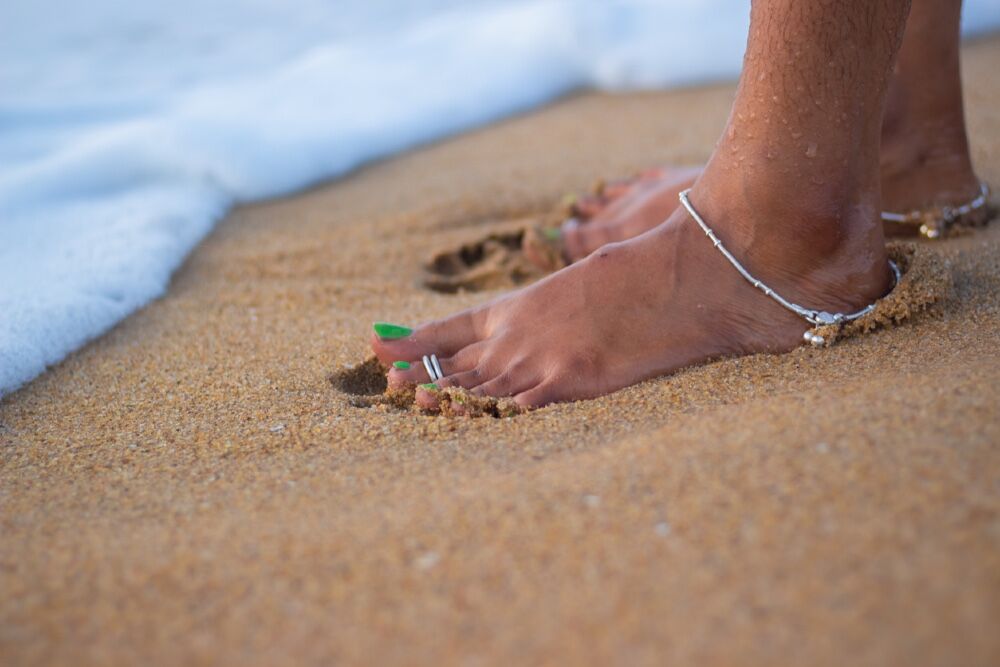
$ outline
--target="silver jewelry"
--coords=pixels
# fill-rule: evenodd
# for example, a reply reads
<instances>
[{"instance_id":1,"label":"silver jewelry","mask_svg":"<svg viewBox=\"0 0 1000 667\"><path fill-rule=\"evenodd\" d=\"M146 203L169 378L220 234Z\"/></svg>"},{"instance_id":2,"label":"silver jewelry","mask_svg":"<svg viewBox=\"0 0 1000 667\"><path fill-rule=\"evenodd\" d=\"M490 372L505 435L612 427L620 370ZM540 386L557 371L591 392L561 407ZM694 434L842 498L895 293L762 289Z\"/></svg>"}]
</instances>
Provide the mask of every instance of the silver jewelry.
<instances>
[{"instance_id":1,"label":"silver jewelry","mask_svg":"<svg viewBox=\"0 0 1000 667\"><path fill-rule=\"evenodd\" d=\"M726 248L693 207L688 198L690 188L679 193L680 202L713 244L748 282L788 310L798 315L814 326L823 326L841 324L855 320L871 312L875 308L875 304L871 304L860 310L853 313L832 313L805 308L787 300L749 273ZM818 346L825 344L823 337L808 331L802 336L805 341ZM893 261L888 261L894 277L894 288L901 278L900 270Z\"/></svg>"},{"instance_id":2,"label":"silver jewelry","mask_svg":"<svg viewBox=\"0 0 1000 667\"><path fill-rule=\"evenodd\" d=\"M422 358L423 364L427 372L431 382L436 382L444 377L439 361L434 353L429 356L425 354Z\"/></svg>"},{"instance_id":3,"label":"silver jewelry","mask_svg":"<svg viewBox=\"0 0 1000 667\"><path fill-rule=\"evenodd\" d=\"M938 209L934 208L922 210L914 210L906 213L884 212L880 215L882 220L899 224L913 225L920 224L919 231L922 236L931 239L938 238L944 234L953 223L961 217L986 205L990 194L989 188L985 182L980 182L979 194L972 200L958 207L945 206Z\"/></svg>"}]
</instances>

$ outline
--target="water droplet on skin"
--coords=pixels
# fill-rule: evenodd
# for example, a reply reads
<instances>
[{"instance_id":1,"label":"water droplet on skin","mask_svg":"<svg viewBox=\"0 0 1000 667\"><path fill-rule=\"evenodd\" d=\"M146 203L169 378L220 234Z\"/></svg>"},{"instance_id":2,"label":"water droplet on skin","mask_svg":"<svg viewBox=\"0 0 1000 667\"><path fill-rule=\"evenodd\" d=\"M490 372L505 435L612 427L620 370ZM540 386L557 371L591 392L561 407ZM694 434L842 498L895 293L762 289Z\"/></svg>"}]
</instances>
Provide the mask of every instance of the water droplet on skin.
<instances>
[{"instance_id":1,"label":"water droplet on skin","mask_svg":"<svg viewBox=\"0 0 1000 667\"><path fill-rule=\"evenodd\" d=\"M805 153L807 158L813 158L817 155L818 147L816 143L811 142L808 146Z\"/></svg>"},{"instance_id":2,"label":"water droplet on skin","mask_svg":"<svg viewBox=\"0 0 1000 667\"><path fill-rule=\"evenodd\" d=\"M734 125L730 124L728 128L727 134L729 139L732 140L734 139L736 134L735 127Z\"/></svg>"},{"instance_id":3,"label":"water droplet on skin","mask_svg":"<svg viewBox=\"0 0 1000 667\"><path fill-rule=\"evenodd\" d=\"M792 130L791 135L793 139L798 139L802 137L802 133L797 131L793 131Z\"/></svg>"},{"instance_id":4,"label":"water droplet on skin","mask_svg":"<svg viewBox=\"0 0 1000 667\"><path fill-rule=\"evenodd\" d=\"M422 570L427 570L433 568L440 560L440 556L435 552L426 552L415 559L414 564L417 569Z\"/></svg>"}]
</instances>

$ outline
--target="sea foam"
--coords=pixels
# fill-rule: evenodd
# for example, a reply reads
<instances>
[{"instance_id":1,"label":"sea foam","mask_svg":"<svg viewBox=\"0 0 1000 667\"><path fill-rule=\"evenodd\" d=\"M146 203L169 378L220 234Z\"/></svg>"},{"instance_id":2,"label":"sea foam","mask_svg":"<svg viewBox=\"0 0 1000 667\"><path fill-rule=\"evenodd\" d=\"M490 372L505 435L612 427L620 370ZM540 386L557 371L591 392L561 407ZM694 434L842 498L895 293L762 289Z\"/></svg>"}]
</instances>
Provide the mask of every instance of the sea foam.
<instances>
[{"instance_id":1,"label":"sea foam","mask_svg":"<svg viewBox=\"0 0 1000 667\"><path fill-rule=\"evenodd\" d=\"M546 0L527 2L436 0L421 2L322 2L318 0L181 0L169 3L126 3L111 1L40 0L34 3L4 3L0 10L0 395L16 388L166 290L171 273L234 203L279 195L344 173L367 161L531 108L583 86L612 90L668 87L733 76L738 72L748 25L748 2L729 0ZM1000 8L985 0L967 6L967 27L1000 26Z\"/></svg>"}]
</instances>

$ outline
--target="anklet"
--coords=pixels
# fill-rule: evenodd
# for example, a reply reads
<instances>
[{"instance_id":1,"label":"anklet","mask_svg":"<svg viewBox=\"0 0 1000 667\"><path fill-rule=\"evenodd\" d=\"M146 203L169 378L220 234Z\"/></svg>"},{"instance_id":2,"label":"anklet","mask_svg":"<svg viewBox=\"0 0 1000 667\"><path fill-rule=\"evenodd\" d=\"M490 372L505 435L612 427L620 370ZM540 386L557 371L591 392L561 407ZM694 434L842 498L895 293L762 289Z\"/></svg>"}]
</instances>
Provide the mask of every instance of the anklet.
<instances>
[{"instance_id":1,"label":"anklet","mask_svg":"<svg viewBox=\"0 0 1000 667\"><path fill-rule=\"evenodd\" d=\"M990 194L989 188L984 182L980 182L980 192L974 199L958 207L946 206L915 210L905 213L884 212L880 215L883 221L906 225L919 225L919 233L927 239L937 239L946 234L952 225L962 217L985 206Z\"/></svg>"},{"instance_id":2,"label":"anklet","mask_svg":"<svg viewBox=\"0 0 1000 667\"><path fill-rule=\"evenodd\" d=\"M832 313L805 308L787 300L749 273L724 246L721 241L708 226L690 203L688 196L690 188L679 193L680 202L713 244L743 277L756 288L788 310L800 316L815 327L843 324L857 319L873 311L875 307L874 303L854 313ZM817 346L823 346L826 339L812 331L807 331L802 335L805 341ZM898 283L901 277L900 268L890 259L889 265L894 277L893 289Z\"/></svg>"}]
</instances>

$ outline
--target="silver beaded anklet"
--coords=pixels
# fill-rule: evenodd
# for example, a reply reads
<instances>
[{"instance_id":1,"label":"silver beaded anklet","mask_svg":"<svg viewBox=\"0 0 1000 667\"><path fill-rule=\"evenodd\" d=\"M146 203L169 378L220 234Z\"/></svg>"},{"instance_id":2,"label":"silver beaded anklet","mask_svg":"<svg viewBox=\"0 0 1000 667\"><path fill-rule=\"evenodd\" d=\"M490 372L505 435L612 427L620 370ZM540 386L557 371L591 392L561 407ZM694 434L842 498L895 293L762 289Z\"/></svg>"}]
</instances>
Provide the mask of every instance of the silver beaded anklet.
<instances>
[{"instance_id":1,"label":"silver beaded anklet","mask_svg":"<svg viewBox=\"0 0 1000 667\"><path fill-rule=\"evenodd\" d=\"M860 318L874 310L876 304L871 304L854 313L832 313L805 308L788 301L762 282L751 275L726 248L693 207L688 198L690 188L679 193L680 202L713 244L747 281L783 307L800 316L815 327L843 324ZM806 331L803 335L803 340L816 346L823 346L826 339L812 331ZM893 289L899 282L901 277L900 268L890 259L889 265L894 277Z\"/></svg>"},{"instance_id":2,"label":"silver beaded anklet","mask_svg":"<svg viewBox=\"0 0 1000 667\"><path fill-rule=\"evenodd\" d=\"M951 206L933 207L922 210L916 210L905 213L883 212L880 217L884 221L904 225L919 226L918 230L920 235L928 239L936 239L946 235L952 225L962 217L985 206L989 198L990 192L989 188L985 182L980 182L980 192L975 198L963 205L955 207Z\"/></svg>"}]
</instances>

